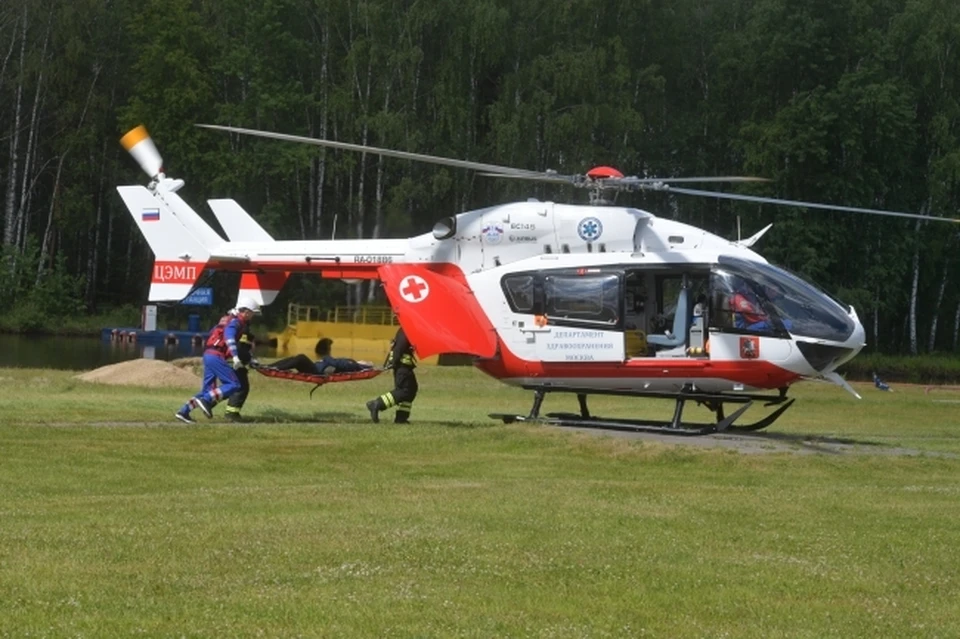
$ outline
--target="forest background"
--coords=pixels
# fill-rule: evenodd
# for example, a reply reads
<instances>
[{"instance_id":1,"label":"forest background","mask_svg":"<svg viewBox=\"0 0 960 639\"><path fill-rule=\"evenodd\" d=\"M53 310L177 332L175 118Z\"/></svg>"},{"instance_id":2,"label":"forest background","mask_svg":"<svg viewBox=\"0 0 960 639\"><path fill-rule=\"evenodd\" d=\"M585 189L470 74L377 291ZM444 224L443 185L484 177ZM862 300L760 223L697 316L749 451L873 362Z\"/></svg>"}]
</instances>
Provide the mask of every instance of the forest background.
<instances>
[{"instance_id":1,"label":"forest background","mask_svg":"<svg viewBox=\"0 0 960 639\"><path fill-rule=\"evenodd\" d=\"M233 196L277 239L405 237L429 231L435 221L456 212L529 197L572 202L583 196L560 187L497 180L454 169L234 136L195 128L200 122L252 127L537 170L581 173L596 165L614 165L630 176L759 175L774 181L744 192L960 218L960 4L953 0L336 0L8 0L0 4L0 178L2 246L0 297L4 327L15 330L51 330L65 317L139 308L146 299L152 257L114 188L147 181L117 139L136 124L146 124L164 156L167 174L188 182L181 194L215 225L202 201ZM733 238L775 224L757 247L768 260L801 274L857 309L875 353L957 352L960 335L960 265L956 225L661 195L631 195L617 200ZM270 312L283 314L285 303L353 304L380 300L376 289L330 284L305 276L293 278ZM213 274L219 312L235 299L235 274Z\"/></svg>"}]
</instances>

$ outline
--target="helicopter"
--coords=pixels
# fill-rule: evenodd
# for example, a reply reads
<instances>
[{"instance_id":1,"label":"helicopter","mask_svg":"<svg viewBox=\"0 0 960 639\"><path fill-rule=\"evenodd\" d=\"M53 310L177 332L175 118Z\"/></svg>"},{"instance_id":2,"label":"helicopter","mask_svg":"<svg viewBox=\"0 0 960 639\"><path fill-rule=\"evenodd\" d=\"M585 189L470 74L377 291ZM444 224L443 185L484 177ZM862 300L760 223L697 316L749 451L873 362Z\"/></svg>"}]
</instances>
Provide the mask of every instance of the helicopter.
<instances>
[{"instance_id":1,"label":"helicopter","mask_svg":"<svg viewBox=\"0 0 960 639\"><path fill-rule=\"evenodd\" d=\"M755 177L637 178L603 165L581 175L562 175L320 139L220 125L196 125L209 129L445 165L503 178L565 184L590 190L590 206L533 200L501 204L444 217L428 233L404 239L275 240L232 198L207 201L228 238L215 231L178 194L185 182L164 175L162 158L143 125L129 131L120 141L150 178L149 184L116 187L155 256L149 293L150 301L179 301L188 295L205 268L241 272L240 296L252 296L265 305L273 301L291 272L306 272L342 280L379 280L401 326L421 358L446 352L472 355L475 367L504 383L533 391L533 403L527 414L491 413L504 422L534 421L562 426L699 435L728 431L756 431L772 425L795 401L787 395L794 382L809 379L829 381L860 397L836 371L865 347L865 332L856 311L795 274L775 266L751 248L771 227L734 242L699 228L632 207L610 205L605 195L611 191L652 191L957 223L957 219L688 188L687 183L732 183L766 181ZM586 399L595 394L674 400L671 420L615 419L592 416ZM542 413L542 404L549 393L572 393L578 397L579 413ZM749 425L736 423L755 402L775 409ZM707 421L686 421L683 410L690 401L713 413Z\"/></svg>"}]
</instances>

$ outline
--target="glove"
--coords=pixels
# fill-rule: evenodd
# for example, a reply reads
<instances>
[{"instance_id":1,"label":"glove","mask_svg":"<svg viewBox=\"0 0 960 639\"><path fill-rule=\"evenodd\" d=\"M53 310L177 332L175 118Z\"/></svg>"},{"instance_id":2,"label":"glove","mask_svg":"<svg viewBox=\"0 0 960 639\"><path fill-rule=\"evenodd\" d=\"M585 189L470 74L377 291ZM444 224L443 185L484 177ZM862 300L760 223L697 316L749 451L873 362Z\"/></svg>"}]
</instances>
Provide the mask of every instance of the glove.
<instances>
[{"instance_id":1,"label":"glove","mask_svg":"<svg viewBox=\"0 0 960 639\"><path fill-rule=\"evenodd\" d=\"M240 369L245 367L245 366L238 356L234 356L233 359L233 368L236 370Z\"/></svg>"},{"instance_id":2,"label":"glove","mask_svg":"<svg viewBox=\"0 0 960 639\"><path fill-rule=\"evenodd\" d=\"M255 358L250 358L248 365L255 368L259 366L260 364L259 360Z\"/></svg>"}]
</instances>

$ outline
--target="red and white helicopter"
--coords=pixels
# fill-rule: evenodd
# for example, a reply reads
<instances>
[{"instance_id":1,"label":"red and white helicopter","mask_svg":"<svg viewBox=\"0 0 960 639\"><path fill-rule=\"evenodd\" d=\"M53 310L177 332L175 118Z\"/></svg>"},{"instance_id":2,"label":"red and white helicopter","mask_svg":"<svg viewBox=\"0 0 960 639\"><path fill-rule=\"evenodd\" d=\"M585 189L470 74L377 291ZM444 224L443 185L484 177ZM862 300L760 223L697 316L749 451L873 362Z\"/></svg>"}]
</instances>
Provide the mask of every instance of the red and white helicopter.
<instances>
[{"instance_id":1,"label":"red and white helicopter","mask_svg":"<svg viewBox=\"0 0 960 639\"><path fill-rule=\"evenodd\" d=\"M151 178L149 186L119 186L119 193L155 255L149 300L183 300L206 267L242 272L240 296L253 296L266 305L273 301L290 272L312 272L326 278L379 280L400 322L421 358L442 352L473 355L477 368L506 383L534 391L534 404L527 415L495 414L505 421L538 420L560 425L700 434L729 430L757 430L772 424L795 400L786 396L790 385L804 379L828 380L859 396L835 371L864 348L864 329L855 311L795 275L772 265L750 248L770 227L742 241L731 241L697 228L632 207L572 205L538 201L515 202L461 213L438 221L430 233L406 239L368 239L293 241L275 240L231 198L208 201L229 239L222 238L177 194L184 181L164 176L161 156L142 125L120 140ZM203 125L207 128L453 166L502 177L569 184L590 189L596 203L606 190L646 190L958 223L956 219L699 190L676 186L681 183L758 181L746 177L656 179L628 177L606 166L582 175L561 175L234 127ZM675 399L675 413L670 421L600 419L590 415L585 398L592 393ZM577 394L581 413L540 415L542 400L551 391ZM778 408L752 425L733 425L754 401ZM714 415L708 423L685 423L682 412L688 400L706 406ZM726 415L725 404L741 405Z\"/></svg>"}]
</instances>

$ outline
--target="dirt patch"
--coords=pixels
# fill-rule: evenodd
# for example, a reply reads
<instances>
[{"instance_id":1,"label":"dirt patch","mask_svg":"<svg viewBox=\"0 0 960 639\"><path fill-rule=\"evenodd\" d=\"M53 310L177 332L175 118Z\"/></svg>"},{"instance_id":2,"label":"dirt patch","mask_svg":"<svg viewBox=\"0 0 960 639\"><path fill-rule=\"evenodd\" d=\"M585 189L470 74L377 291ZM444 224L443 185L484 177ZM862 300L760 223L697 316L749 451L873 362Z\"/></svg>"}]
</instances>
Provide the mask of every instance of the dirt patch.
<instances>
[{"instance_id":1,"label":"dirt patch","mask_svg":"<svg viewBox=\"0 0 960 639\"><path fill-rule=\"evenodd\" d=\"M78 379L88 382L112 385L120 385L154 387L198 388L202 380L194 370L194 363L189 359L170 362L147 359L136 359L102 367L76 376Z\"/></svg>"}]
</instances>

